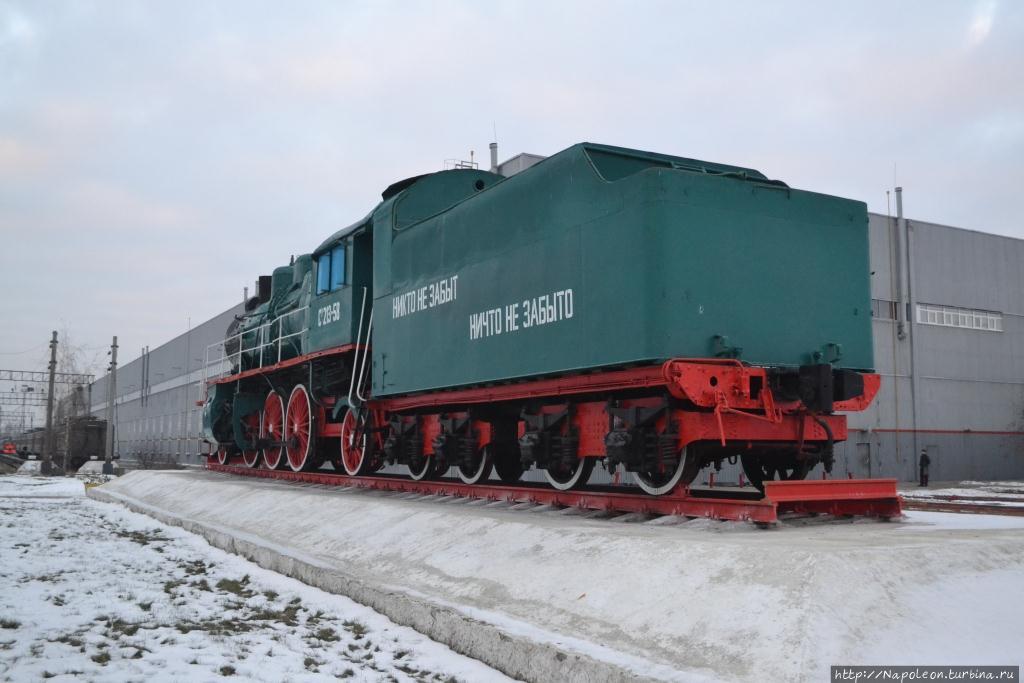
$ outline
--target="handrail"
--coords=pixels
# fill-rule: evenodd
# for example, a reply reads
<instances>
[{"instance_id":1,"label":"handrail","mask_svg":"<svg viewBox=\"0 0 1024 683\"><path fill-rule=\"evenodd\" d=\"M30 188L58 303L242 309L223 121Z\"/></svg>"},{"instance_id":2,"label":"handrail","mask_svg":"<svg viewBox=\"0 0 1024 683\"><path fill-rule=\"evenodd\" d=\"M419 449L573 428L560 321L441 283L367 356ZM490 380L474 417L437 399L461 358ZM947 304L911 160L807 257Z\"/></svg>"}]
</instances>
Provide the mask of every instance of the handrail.
<instances>
[{"instance_id":1,"label":"handrail","mask_svg":"<svg viewBox=\"0 0 1024 683\"><path fill-rule=\"evenodd\" d=\"M288 334L280 334L283 327L282 322L287 318L301 314L308 318L309 308L306 306L293 309L276 317L272 320L261 324L256 328L242 331L207 346L204 364L204 386L212 379L229 374L234 366L241 367L242 354L259 351L258 367L265 367L270 359L266 357L265 348L277 345L276 363L280 363L282 359L282 342L289 339L306 335L308 331L305 324L299 326L299 330ZM255 343L246 347L246 335L255 335ZM237 350L226 354L227 347L237 341ZM276 323L279 334L271 338L271 330Z\"/></svg>"},{"instance_id":2,"label":"handrail","mask_svg":"<svg viewBox=\"0 0 1024 683\"><path fill-rule=\"evenodd\" d=\"M357 338L354 353L351 377L349 391L347 397L349 406L353 406L353 393L355 389L356 377L356 366L358 363L358 356L362 339L363 320L365 312L365 308L367 292L367 288L363 286L363 293L360 312L359 324L357 330Z\"/></svg>"},{"instance_id":3,"label":"handrail","mask_svg":"<svg viewBox=\"0 0 1024 683\"><path fill-rule=\"evenodd\" d=\"M371 307L371 312L367 327L367 334L366 343L364 348L359 380L356 385L357 398L364 403L368 400L362 394L361 386L365 383L367 365L366 364L367 359L370 354L370 337L372 333L373 317L374 312Z\"/></svg>"}]
</instances>

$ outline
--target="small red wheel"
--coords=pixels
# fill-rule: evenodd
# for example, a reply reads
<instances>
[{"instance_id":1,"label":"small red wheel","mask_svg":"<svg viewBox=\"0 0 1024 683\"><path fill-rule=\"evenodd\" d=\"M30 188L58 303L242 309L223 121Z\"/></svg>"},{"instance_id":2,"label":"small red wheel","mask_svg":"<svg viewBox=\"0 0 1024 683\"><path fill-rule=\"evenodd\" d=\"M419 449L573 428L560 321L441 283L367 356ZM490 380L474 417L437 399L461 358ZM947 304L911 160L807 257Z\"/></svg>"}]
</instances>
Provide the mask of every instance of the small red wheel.
<instances>
[{"instance_id":1,"label":"small red wheel","mask_svg":"<svg viewBox=\"0 0 1024 683\"><path fill-rule=\"evenodd\" d=\"M311 455L314 450L313 443L315 438L313 408L309 393L303 385L298 384L294 388L289 399L284 434L288 464L292 470L297 472L308 468L311 463Z\"/></svg>"},{"instance_id":2,"label":"small red wheel","mask_svg":"<svg viewBox=\"0 0 1024 683\"><path fill-rule=\"evenodd\" d=\"M350 409L346 413L342 423L340 445L342 467L348 476L356 476L367 473L365 469L367 437L357 419L354 411Z\"/></svg>"},{"instance_id":3,"label":"small red wheel","mask_svg":"<svg viewBox=\"0 0 1024 683\"><path fill-rule=\"evenodd\" d=\"M372 430L379 417L371 410L360 415L350 409L346 413L342 423L340 444L341 465L348 476L360 476L369 474L378 470L384 465L379 456L383 449L384 440L382 432Z\"/></svg>"},{"instance_id":4,"label":"small red wheel","mask_svg":"<svg viewBox=\"0 0 1024 683\"><path fill-rule=\"evenodd\" d=\"M251 445L257 441L261 424L261 417L260 413L256 412L243 417L242 422L246 435L246 439ZM260 453L255 447L242 450L242 455L245 465L251 468L258 466Z\"/></svg>"},{"instance_id":5,"label":"small red wheel","mask_svg":"<svg viewBox=\"0 0 1024 683\"><path fill-rule=\"evenodd\" d=\"M270 391L266 397L261 419L260 432L261 439L280 444L284 441L283 429L284 419L284 406L282 398L276 391ZM269 469L278 469L281 465L283 448L279 445L265 447L262 451L262 456L265 467Z\"/></svg>"},{"instance_id":6,"label":"small red wheel","mask_svg":"<svg viewBox=\"0 0 1024 683\"><path fill-rule=\"evenodd\" d=\"M230 458L230 451L227 445L219 445L216 456L217 460L220 465L228 465Z\"/></svg>"}]
</instances>

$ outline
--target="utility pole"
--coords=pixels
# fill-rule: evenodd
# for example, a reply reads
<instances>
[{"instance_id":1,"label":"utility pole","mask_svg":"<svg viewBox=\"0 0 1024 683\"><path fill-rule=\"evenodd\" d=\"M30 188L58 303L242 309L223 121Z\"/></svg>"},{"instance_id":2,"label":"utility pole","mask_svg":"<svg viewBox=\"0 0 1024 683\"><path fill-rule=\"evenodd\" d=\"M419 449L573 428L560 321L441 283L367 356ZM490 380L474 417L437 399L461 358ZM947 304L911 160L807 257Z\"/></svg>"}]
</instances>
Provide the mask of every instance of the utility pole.
<instances>
[{"instance_id":1,"label":"utility pole","mask_svg":"<svg viewBox=\"0 0 1024 683\"><path fill-rule=\"evenodd\" d=\"M181 449L181 457L187 461L190 438L190 421L189 417L190 403L190 370L191 352L190 347L191 319L189 315L187 322L185 368L184 398L183 427L181 431L183 438L183 445Z\"/></svg>"},{"instance_id":2,"label":"utility pole","mask_svg":"<svg viewBox=\"0 0 1024 683\"><path fill-rule=\"evenodd\" d=\"M44 458L41 464L41 474L46 475L52 474L53 438L53 423L54 389L56 367L57 363L56 358L58 332L53 330L50 345L51 356L49 366L48 389L46 411L46 429L44 439Z\"/></svg>"},{"instance_id":3,"label":"utility pole","mask_svg":"<svg viewBox=\"0 0 1024 683\"><path fill-rule=\"evenodd\" d=\"M105 452L106 450L105 461L102 469L103 474L114 474L112 461L114 450L114 425L115 417L114 404L116 397L117 338L114 336L109 354L111 358L107 389L107 422Z\"/></svg>"}]
</instances>

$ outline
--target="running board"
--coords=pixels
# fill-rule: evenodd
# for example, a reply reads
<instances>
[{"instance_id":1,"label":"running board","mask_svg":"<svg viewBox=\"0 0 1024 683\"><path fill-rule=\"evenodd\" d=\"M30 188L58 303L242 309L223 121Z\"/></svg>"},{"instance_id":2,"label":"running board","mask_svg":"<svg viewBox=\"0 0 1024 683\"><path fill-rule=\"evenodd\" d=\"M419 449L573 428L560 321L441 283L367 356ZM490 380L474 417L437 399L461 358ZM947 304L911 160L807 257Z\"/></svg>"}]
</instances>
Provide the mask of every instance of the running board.
<instances>
[{"instance_id":1,"label":"running board","mask_svg":"<svg viewBox=\"0 0 1024 683\"><path fill-rule=\"evenodd\" d=\"M762 499L737 498L733 499L691 495L687 489L660 496L635 493L585 490L575 491L559 491L542 484L535 485L469 484L450 480L416 481L398 476L351 477L327 472L297 472L244 467L208 462L206 468L215 472L312 484L362 488L393 492L499 501L511 504L527 503L613 512L679 516L735 521L747 521L762 525L775 524L781 515L818 513L839 516L859 516L889 518L899 517L902 513L894 479L801 481L795 482L771 482L766 484L766 497Z\"/></svg>"}]
</instances>

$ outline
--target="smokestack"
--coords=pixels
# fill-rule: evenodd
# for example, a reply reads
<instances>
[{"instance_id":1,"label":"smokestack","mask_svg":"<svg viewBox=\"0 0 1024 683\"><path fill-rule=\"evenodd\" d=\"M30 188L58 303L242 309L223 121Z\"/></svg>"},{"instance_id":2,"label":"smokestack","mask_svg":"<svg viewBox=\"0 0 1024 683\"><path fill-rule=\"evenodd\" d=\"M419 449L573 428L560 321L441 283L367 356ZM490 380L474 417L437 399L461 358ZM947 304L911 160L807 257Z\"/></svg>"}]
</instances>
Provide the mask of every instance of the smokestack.
<instances>
[{"instance_id":1,"label":"smokestack","mask_svg":"<svg viewBox=\"0 0 1024 683\"><path fill-rule=\"evenodd\" d=\"M243 303L248 301L249 297L248 296L248 288L247 286L243 288Z\"/></svg>"},{"instance_id":2,"label":"smokestack","mask_svg":"<svg viewBox=\"0 0 1024 683\"><path fill-rule=\"evenodd\" d=\"M489 144L490 152L490 161L491 163L490 170L493 174L498 172L498 146L497 142L493 142Z\"/></svg>"},{"instance_id":3,"label":"smokestack","mask_svg":"<svg viewBox=\"0 0 1024 683\"><path fill-rule=\"evenodd\" d=\"M265 303L271 299L271 290L272 278L271 276L261 275L258 280L256 286L257 295L261 303Z\"/></svg>"}]
</instances>

